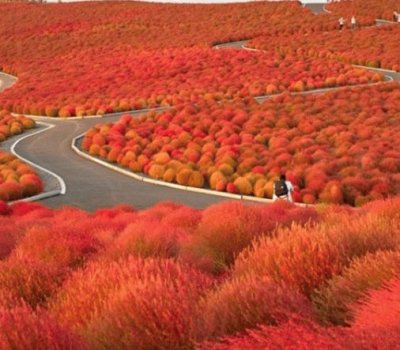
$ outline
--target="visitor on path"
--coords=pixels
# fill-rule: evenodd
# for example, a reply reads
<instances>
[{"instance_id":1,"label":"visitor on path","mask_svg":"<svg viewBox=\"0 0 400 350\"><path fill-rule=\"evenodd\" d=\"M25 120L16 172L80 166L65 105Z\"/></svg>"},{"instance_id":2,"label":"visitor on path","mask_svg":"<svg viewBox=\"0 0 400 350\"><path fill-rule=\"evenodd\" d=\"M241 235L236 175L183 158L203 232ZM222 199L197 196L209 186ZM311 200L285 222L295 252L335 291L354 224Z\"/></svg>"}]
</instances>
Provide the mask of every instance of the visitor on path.
<instances>
[{"instance_id":1,"label":"visitor on path","mask_svg":"<svg viewBox=\"0 0 400 350\"><path fill-rule=\"evenodd\" d=\"M344 26L345 20L343 17L340 17L338 21L339 23L339 28L340 32L342 30Z\"/></svg>"},{"instance_id":2,"label":"visitor on path","mask_svg":"<svg viewBox=\"0 0 400 350\"><path fill-rule=\"evenodd\" d=\"M351 19L351 25L352 29L355 29L356 27L356 23L357 25L355 16L352 16Z\"/></svg>"},{"instance_id":3,"label":"visitor on path","mask_svg":"<svg viewBox=\"0 0 400 350\"><path fill-rule=\"evenodd\" d=\"M393 21L396 22L398 21L398 14L395 10L393 13Z\"/></svg>"},{"instance_id":4,"label":"visitor on path","mask_svg":"<svg viewBox=\"0 0 400 350\"><path fill-rule=\"evenodd\" d=\"M283 199L293 203L292 192L294 191L294 187L290 181L286 180L286 176L282 173L279 180L274 183L274 189L273 200Z\"/></svg>"}]
</instances>

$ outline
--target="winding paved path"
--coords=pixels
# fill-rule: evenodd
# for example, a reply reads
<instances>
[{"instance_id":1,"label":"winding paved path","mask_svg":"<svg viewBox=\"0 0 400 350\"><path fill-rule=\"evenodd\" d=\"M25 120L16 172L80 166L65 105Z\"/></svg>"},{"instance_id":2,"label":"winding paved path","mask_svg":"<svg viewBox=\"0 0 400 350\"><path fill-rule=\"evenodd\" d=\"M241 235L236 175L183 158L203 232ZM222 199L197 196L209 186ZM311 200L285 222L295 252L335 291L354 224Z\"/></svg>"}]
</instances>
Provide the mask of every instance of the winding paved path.
<instances>
[{"instance_id":1,"label":"winding paved path","mask_svg":"<svg viewBox=\"0 0 400 350\"><path fill-rule=\"evenodd\" d=\"M152 206L158 202L168 200L199 208L205 207L211 204L226 200L226 198L185 191L144 183L115 172L102 166L79 157L71 148L71 140L84 132L90 127L97 123L117 120L120 116L117 114L111 117L77 120L68 120L46 119L47 123L55 126L44 132L20 141L15 149L18 154L45 168L50 169L63 178L67 189L66 194L42 200L43 203L51 207L59 207L63 205L72 205L87 210L93 210L97 208L111 206L124 203L132 205L140 209ZM17 80L9 75L0 74L1 90L12 85ZM219 45L219 48L242 48L244 41ZM306 6L316 13L324 12L322 4L311 4ZM400 73L387 74L400 82ZM132 114L142 114L143 111Z\"/></svg>"},{"instance_id":2,"label":"winding paved path","mask_svg":"<svg viewBox=\"0 0 400 350\"><path fill-rule=\"evenodd\" d=\"M88 210L93 210L100 207L108 207L123 203L132 205L140 209L152 206L158 202L169 200L194 207L204 207L224 200L224 198L179 190L145 183L135 180L80 157L71 149L71 140L76 136L81 134L93 125L100 122L117 120L118 116L101 119L89 119L70 121L50 121L57 126L46 132L20 143L16 150L21 155L55 172L63 178L66 184L67 190L65 195L49 198L41 202L51 207L58 207L65 204L76 206Z\"/></svg>"}]
</instances>

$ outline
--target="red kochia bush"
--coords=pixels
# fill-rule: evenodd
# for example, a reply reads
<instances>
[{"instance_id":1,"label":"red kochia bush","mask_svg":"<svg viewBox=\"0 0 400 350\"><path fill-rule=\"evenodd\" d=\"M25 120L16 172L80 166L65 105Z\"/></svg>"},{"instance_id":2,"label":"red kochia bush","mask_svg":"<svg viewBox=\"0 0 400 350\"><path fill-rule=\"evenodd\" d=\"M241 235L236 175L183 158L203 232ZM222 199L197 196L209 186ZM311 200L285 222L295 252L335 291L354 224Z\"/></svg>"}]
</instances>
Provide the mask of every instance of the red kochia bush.
<instances>
[{"instance_id":1,"label":"red kochia bush","mask_svg":"<svg viewBox=\"0 0 400 350\"><path fill-rule=\"evenodd\" d=\"M162 223L168 225L174 226L174 227L182 229L190 234L196 230L198 225L201 220L202 215L202 211L197 209L182 206L182 207L176 209L162 218Z\"/></svg>"},{"instance_id":2,"label":"red kochia bush","mask_svg":"<svg viewBox=\"0 0 400 350\"><path fill-rule=\"evenodd\" d=\"M149 258L145 260L129 258L111 263L98 261L92 264L82 271L76 272L53 301L50 307L51 312L63 323L73 325L76 330L83 335L95 349L124 349L128 348L141 349L183 349L192 348L195 337L196 320L198 316L197 300L214 284L208 276L188 266L176 263L171 260L153 259Z\"/></svg>"},{"instance_id":3,"label":"red kochia bush","mask_svg":"<svg viewBox=\"0 0 400 350\"><path fill-rule=\"evenodd\" d=\"M280 286L267 277L247 276L242 278L230 280L221 285L217 290L209 293L202 302L202 312L204 321L203 338L216 338L220 336L232 334L242 331L246 329L255 327L259 324L270 324L275 325L288 320L294 313L303 315L305 317L311 317L311 305L309 301L297 291L291 289L284 286Z\"/></svg>"},{"instance_id":4,"label":"red kochia bush","mask_svg":"<svg viewBox=\"0 0 400 350\"><path fill-rule=\"evenodd\" d=\"M51 227L41 226L33 226L27 230L14 252L15 256L21 256L33 258L61 269L75 268L82 265L90 254L93 254L98 248L98 241L87 232L81 231L76 228L76 223L71 224L56 224Z\"/></svg>"},{"instance_id":5,"label":"red kochia bush","mask_svg":"<svg viewBox=\"0 0 400 350\"><path fill-rule=\"evenodd\" d=\"M370 292L368 296L361 302L354 305L355 318L352 324L352 332L359 340L359 349L382 349L387 350L399 348L400 340L400 279L397 277L385 286L378 290Z\"/></svg>"},{"instance_id":6,"label":"red kochia bush","mask_svg":"<svg viewBox=\"0 0 400 350\"><path fill-rule=\"evenodd\" d=\"M12 296L15 301L23 301L33 307L37 306L44 303L48 297L52 295L62 280L60 278L61 274L58 269L33 259L27 258L17 258L13 257L5 261L0 262L0 294Z\"/></svg>"},{"instance_id":7,"label":"red kochia bush","mask_svg":"<svg viewBox=\"0 0 400 350\"><path fill-rule=\"evenodd\" d=\"M251 249L244 250L235 261L235 265L233 270L234 276L240 276L250 274L254 274L260 276L268 276L277 282L286 284L290 287L301 291L305 294L309 296L315 288L323 283L327 279L341 271L344 258L339 247L330 239L326 235L321 229L313 228L309 226L303 227L296 225L292 225L291 229L278 230L277 236L272 238L264 237L254 243Z\"/></svg>"},{"instance_id":8,"label":"red kochia bush","mask_svg":"<svg viewBox=\"0 0 400 350\"><path fill-rule=\"evenodd\" d=\"M27 202L22 201L14 203L10 206L11 212L13 217L24 217L25 220L28 219L33 221L45 218L45 217L49 217L53 216L54 212L49 208L39 203L35 202Z\"/></svg>"},{"instance_id":9,"label":"red kochia bush","mask_svg":"<svg viewBox=\"0 0 400 350\"><path fill-rule=\"evenodd\" d=\"M3 350L11 350L22 349L27 350L50 349L67 349L82 350L87 348L82 340L76 335L71 332L68 328L60 326L43 310L32 311L28 306L21 306L10 310L0 308L0 348Z\"/></svg>"},{"instance_id":10,"label":"red kochia bush","mask_svg":"<svg viewBox=\"0 0 400 350\"><path fill-rule=\"evenodd\" d=\"M355 349L351 346L350 339L345 330L337 328L324 328L312 322L294 316L292 319L277 326L270 326L262 325L258 328L250 329L239 335L224 338L218 342L204 342L196 349L203 350L293 350L327 349L334 350Z\"/></svg>"},{"instance_id":11,"label":"red kochia bush","mask_svg":"<svg viewBox=\"0 0 400 350\"><path fill-rule=\"evenodd\" d=\"M0 215L7 215L11 212L10 208L7 204L7 203L1 200L0 201Z\"/></svg>"},{"instance_id":12,"label":"red kochia bush","mask_svg":"<svg viewBox=\"0 0 400 350\"><path fill-rule=\"evenodd\" d=\"M249 245L252 239L263 233L268 233L275 227L275 223L254 206L248 206L238 202L228 202L210 206L203 211L202 218L192 239L188 246L189 255L193 255L196 259L209 259L211 265L211 269L216 272L224 270L226 266L232 263L235 256L244 248Z\"/></svg>"},{"instance_id":13,"label":"red kochia bush","mask_svg":"<svg viewBox=\"0 0 400 350\"><path fill-rule=\"evenodd\" d=\"M172 257L177 257L180 251L180 243L187 235L185 231L176 227L162 223L156 220L139 220L127 226L123 232L116 238L114 242L108 250L109 254L115 257L121 257L131 255L145 258L150 256L167 258Z\"/></svg>"},{"instance_id":14,"label":"red kochia bush","mask_svg":"<svg viewBox=\"0 0 400 350\"><path fill-rule=\"evenodd\" d=\"M347 323L353 318L349 308L352 304L360 299L370 290L378 288L384 283L396 276L400 276L400 250L396 251L380 251L374 254L368 254L364 257L355 259L348 268L345 269L341 275L333 277L323 288L316 292L313 298L314 303L317 307L321 320L330 322L334 324L342 324Z\"/></svg>"},{"instance_id":15,"label":"red kochia bush","mask_svg":"<svg viewBox=\"0 0 400 350\"><path fill-rule=\"evenodd\" d=\"M254 243L251 249L244 250L236 260L233 272L235 276L241 276L247 274L266 275L278 282L282 282L300 290L310 297L315 289L320 287L335 275L341 273L353 258L380 250L389 250L397 248L400 243L399 229L400 221L391 221L368 213L363 216L355 217L342 217L342 221L335 223L321 223L314 226L301 227L293 224L290 229L281 229L277 231L277 235L273 238L263 237Z\"/></svg>"},{"instance_id":16,"label":"red kochia bush","mask_svg":"<svg viewBox=\"0 0 400 350\"><path fill-rule=\"evenodd\" d=\"M20 237L22 233L21 228L15 222L15 221L7 217L0 217L0 260L4 258L9 255L16 245L17 241Z\"/></svg>"},{"instance_id":17,"label":"red kochia bush","mask_svg":"<svg viewBox=\"0 0 400 350\"><path fill-rule=\"evenodd\" d=\"M289 224L294 221L304 222L315 219L317 215L314 209L299 209L292 205L287 203L277 203L266 206L247 205L239 202L227 202L208 207L203 211L201 220L191 240L185 248L185 257L194 261L215 272L223 271L227 267L232 264L236 256L245 248L249 245L254 238L263 235L269 235L279 225Z\"/></svg>"}]
</instances>

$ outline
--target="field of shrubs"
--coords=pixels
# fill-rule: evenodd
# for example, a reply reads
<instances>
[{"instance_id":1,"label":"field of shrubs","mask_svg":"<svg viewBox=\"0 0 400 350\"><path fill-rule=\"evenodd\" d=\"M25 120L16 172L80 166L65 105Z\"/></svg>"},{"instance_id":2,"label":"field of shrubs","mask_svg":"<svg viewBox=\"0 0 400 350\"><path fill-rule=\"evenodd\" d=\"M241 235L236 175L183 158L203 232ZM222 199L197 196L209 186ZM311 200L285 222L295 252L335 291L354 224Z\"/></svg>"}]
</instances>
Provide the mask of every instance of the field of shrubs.
<instances>
[{"instance_id":1,"label":"field of shrubs","mask_svg":"<svg viewBox=\"0 0 400 350\"><path fill-rule=\"evenodd\" d=\"M0 201L0 345L2 349L238 349L310 349L311 341L313 348L338 349L395 349L399 342L400 279L400 233L399 199L374 202L360 209L332 206L313 208L298 208L284 201L267 206L247 206L237 202L227 202L199 210L167 202L139 212L124 205L89 213L70 207L52 210L38 204L18 203L10 207Z\"/></svg>"},{"instance_id":2,"label":"field of shrubs","mask_svg":"<svg viewBox=\"0 0 400 350\"><path fill-rule=\"evenodd\" d=\"M400 101L400 88L398 84L389 83L368 87L348 89L317 95L281 95L259 104L253 99L236 100L231 102L217 103L211 100L197 100L157 114L153 112L141 117L123 116L116 123L106 122L97 124L86 133L80 146L90 154L159 180L174 182L186 186L205 187L220 191L272 198L274 180L284 171L295 186L294 200L311 204L317 202L358 205L372 200L400 194L400 154L398 148Z\"/></svg>"},{"instance_id":3,"label":"field of shrubs","mask_svg":"<svg viewBox=\"0 0 400 350\"><path fill-rule=\"evenodd\" d=\"M280 54L270 55L260 52L253 52L242 50L222 50L193 48L187 49L168 49L157 51L129 51L125 49L109 51L102 48L64 55L58 61L64 69L54 65L18 81L15 87L2 93L0 99L0 105L18 113L65 117L90 115L175 104L179 101L191 99L195 96L211 97L216 100L224 98L258 96L285 91L302 91L317 87L322 88L335 86L337 78L344 77L346 84L360 84L372 82L375 77L374 73L358 69L346 64L332 60L309 58L302 61L289 57L281 58ZM71 82L65 85L66 73Z\"/></svg>"},{"instance_id":4,"label":"field of shrubs","mask_svg":"<svg viewBox=\"0 0 400 350\"><path fill-rule=\"evenodd\" d=\"M354 0L350 1L346 0L336 2L331 2L326 5L326 9L336 15L343 16L349 20L352 15L360 16L364 17L365 16L376 19L383 19L393 21L393 11L399 12L400 10L399 2L396 0L384 0L380 1L370 0Z\"/></svg>"},{"instance_id":5,"label":"field of shrubs","mask_svg":"<svg viewBox=\"0 0 400 350\"><path fill-rule=\"evenodd\" d=\"M17 200L26 197L33 196L43 191L43 183L32 167L27 164L10 153L0 150L0 200L7 201ZM10 137L15 136L35 127L35 121L24 116L13 117L7 111L0 111L0 143Z\"/></svg>"},{"instance_id":6,"label":"field of shrubs","mask_svg":"<svg viewBox=\"0 0 400 350\"><path fill-rule=\"evenodd\" d=\"M246 46L263 50L282 57L292 57L297 56L299 61L303 58L314 58L334 60L349 63L376 68L383 68L396 71L400 71L400 49L398 43L398 38L400 35L400 24L394 24L377 27L371 27L354 30L349 30L313 33L308 35L301 33L273 35L268 34L251 40Z\"/></svg>"},{"instance_id":7,"label":"field of shrubs","mask_svg":"<svg viewBox=\"0 0 400 350\"><path fill-rule=\"evenodd\" d=\"M0 4L2 19L0 26L0 70L18 76L18 82L0 96L0 107L18 113L64 117L100 114L167 104L176 104L177 100L186 99L193 95L210 95L217 99L224 95L240 97L328 85L327 80L333 81L342 75L352 75L354 83L368 82L371 78L367 72L354 78L354 69L346 63L311 57L300 62L296 57L230 50L219 52L210 48L215 44L269 35L318 32L336 30L337 15L315 16L296 1L279 3L267 2L240 4L183 6L171 4L153 4L132 2L63 4L50 4L46 5L27 3ZM373 25L373 20L360 18L360 24Z\"/></svg>"},{"instance_id":8,"label":"field of shrubs","mask_svg":"<svg viewBox=\"0 0 400 350\"><path fill-rule=\"evenodd\" d=\"M316 16L295 1L216 5L183 5L130 2L101 2L66 4L0 3L0 70L19 77L15 84L0 94L0 125L0 142L35 126L33 119L12 116L10 112L66 118L160 106L170 107L161 112L150 112L139 117L125 114L116 122L101 121L86 132L79 146L90 155L164 182L271 199L274 182L283 171L295 186L294 201L317 205L298 207L283 200L267 205L226 202L200 210L165 201L141 212L127 205L90 212L67 206L54 210L37 203L6 203L42 192L43 184L33 169L7 152L0 151L0 350L72 349L77 350L135 349L212 350L310 349L393 350L400 346L400 84L384 81L383 75L351 66L355 64L399 70L398 26L374 27L376 17L391 19L399 0L354 0L327 5L332 12ZM264 51L212 49L215 44L251 39L246 44ZM338 31L338 17L356 15L360 29ZM335 91L305 95L309 90L338 87ZM253 97L269 95L261 102Z\"/></svg>"}]
</instances>

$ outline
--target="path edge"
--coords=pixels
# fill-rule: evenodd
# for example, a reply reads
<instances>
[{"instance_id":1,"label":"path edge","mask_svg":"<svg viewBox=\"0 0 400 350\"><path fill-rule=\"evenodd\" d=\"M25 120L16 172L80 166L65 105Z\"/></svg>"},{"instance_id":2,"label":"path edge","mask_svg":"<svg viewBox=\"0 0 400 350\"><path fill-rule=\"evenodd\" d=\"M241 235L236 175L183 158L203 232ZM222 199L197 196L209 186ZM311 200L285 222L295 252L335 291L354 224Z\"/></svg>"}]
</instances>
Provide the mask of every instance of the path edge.
<instances>
[{"instance_id":1,"label":"path edge","mask_svg":"<svg viewBox=\"0 0 400 350\"><path fill-rule=\"evenodd\" d=\"M27 202L36 201L60 195L66 195L66 186L65 182L62 177L55 173L41 166L30 160L29 160L18 154L16 150L16 146L22 141L28 138L49 130L56 126L55 125L42 122L38 122L37 124L46 126L42 129L41 129L18 138L10 147L10 152L21 160L35 168L40 170L48 174L56 179L60 185L60 189L43 192L39 194L32 196L9 202L11 204L19 202Z\"/></svg>"},{"instance_id":2,"label":"path edge","mask_svg":"<svg viewBox=\"0 0 400 350\"><path fill-rule=\"evenodd\" d=\"M84 138L85 132L73 138L71 145L72 150L79 156L98 164L111 170L145 183L191 192L214 196L222 197L230 199L269 204L274 203L273 199L255 197L251 196L221 192L203 188L198 188L176 184L158 180L156 180L146 176L140 175L106 161L90 155L79 148L78 144L80 139ZM295 205L303 207L308 207L311 206L303 203L294 203Z\"/></svg>"}]
</instances>

